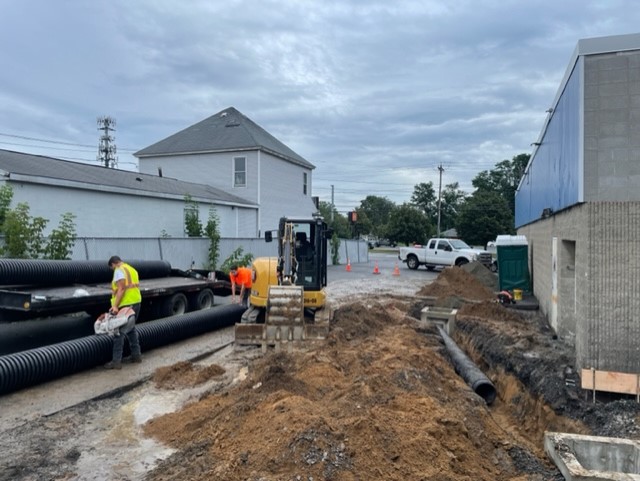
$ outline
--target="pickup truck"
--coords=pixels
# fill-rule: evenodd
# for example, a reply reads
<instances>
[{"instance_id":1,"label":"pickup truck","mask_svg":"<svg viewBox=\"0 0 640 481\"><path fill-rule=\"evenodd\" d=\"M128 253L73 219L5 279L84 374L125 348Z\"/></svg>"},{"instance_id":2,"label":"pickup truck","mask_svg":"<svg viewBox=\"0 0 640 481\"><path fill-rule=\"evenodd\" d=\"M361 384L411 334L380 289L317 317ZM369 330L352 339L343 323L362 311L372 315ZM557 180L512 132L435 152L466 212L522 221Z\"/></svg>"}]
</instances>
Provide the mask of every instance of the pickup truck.
<instances>
[{"instance_id":1,"label":"pickup truck","mask_svg":"<svg viewBox=\"0 0 640 481\"><path fill-rule=\"evenodd\" d=\"M438 238L431 238L425 246L400 247L398 259L406 263L410 269L416 269L421 265L425 265L428 270L432 270L440 266L459 266L470 262L477 261L490 268L492 263L492 257L490 253L486 251L472 248L464 242L458 239Z\"/></svg>"}]
</instances>

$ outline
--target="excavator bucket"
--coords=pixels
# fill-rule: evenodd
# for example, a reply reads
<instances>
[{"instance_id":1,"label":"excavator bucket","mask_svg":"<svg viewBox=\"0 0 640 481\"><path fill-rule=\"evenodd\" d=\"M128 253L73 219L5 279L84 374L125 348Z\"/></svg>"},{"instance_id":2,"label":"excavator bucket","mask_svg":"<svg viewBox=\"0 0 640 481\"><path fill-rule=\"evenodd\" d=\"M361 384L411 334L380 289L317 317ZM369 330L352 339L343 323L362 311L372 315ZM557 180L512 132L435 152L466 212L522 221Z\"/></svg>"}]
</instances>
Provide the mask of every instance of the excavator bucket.
<instances>
[{"instance_id":1,"label":"excavator bucket","mask_svg":"<svg viewBox=\"0 0 640 481\"><path fill-rule=\"evenodd\" d=\"M287 286L275 285L269 287L267 308L264 324L255 324L241 323L235 325L235 342L239 345L261 345L264 353L269 345L275 346L277 351L284 347L290 350L296 345L306 342L326 339L329 331L329 319L306 323L304 313L304 292L302 286L291 285Z\"/></svg>"}]
</instances>

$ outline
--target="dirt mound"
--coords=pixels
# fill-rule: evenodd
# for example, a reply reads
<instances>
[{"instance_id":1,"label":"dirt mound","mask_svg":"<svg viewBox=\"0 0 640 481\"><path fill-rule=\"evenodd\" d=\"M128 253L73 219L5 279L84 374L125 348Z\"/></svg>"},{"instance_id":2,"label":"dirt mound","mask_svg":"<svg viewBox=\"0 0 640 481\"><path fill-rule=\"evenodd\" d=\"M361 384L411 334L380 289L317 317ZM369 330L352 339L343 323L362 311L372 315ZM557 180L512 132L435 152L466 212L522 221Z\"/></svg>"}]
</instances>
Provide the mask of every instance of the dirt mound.
<instances>
[{"instance_id":1,"label":"dirt mound","mask_svg":"<svg viewBox=\"0 0 640 481\"><path fill-rule=\"evenodd\" d=\"M466 299L477 300L487 300L495 298L493 290L489 288L479 280L471 273L463 269L456 267L449 267L442 271L434 282L423 287L418 293L419 296L433 296L443 298L454 296ZM482 265L481 268L488 272Z\"/></svg>"},{"instance_id":2,"label":"dirt mound","mask_svg":"<svg viewBox=\"0 0 640 481\"><path fill-rule=\"evenodd\" d=\"M176 389L196 386L205 382L216 376L221 376L226 371L218 365L202 366L196 365L187 361L183 361L170 366L162 367L157 369L152 376L152 380L156 386L161 389Z\"/></svg>"},{"instance_id":3,"label":"dirt mound","mask_svg":"<svg viewBox=\"0 0 640 481\"><path fill-rule=\"evenodd\" d=\"M488 269L482 264L476 261L461 266L461 270L462 269L471 274L480 282L488 288L493 291L497 291L499 286L498 277Z\"/></svg>"},{"instance_id":4,"label":"dirt mound","mask_svg":"<svg viewBox=\"0 0 640 481\"><path fill-rule=\"evenodd\" d=\"M552 473L541 450L524 439L516 439L495 422L484 403L455 373L438 336L429 333L419 334L396 312L397 306L356 303L337 312L334 329L342 331L333 340L306 352L270 353L253 364L246 379L235 388L208 396L178 412L154 419L145 426L145 432L179 450L159 465L148 478L152 480L187 479L224 479L229 481L324 480L354 481L367 479L404 480L408 479L481 481L515 479L525 473Z\"/></svg>"}]
</instances>

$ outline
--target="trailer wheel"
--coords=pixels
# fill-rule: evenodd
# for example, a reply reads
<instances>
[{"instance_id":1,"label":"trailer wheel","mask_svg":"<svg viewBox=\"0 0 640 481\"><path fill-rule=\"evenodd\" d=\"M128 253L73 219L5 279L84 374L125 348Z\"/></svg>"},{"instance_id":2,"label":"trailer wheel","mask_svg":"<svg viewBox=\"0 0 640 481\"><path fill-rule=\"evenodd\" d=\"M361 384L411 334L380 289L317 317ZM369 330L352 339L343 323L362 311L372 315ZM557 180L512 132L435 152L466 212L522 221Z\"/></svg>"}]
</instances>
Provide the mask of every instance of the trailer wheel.
<instances>
[{"instance_id":1,"label":"trailer wheel","mask_svg":"<svg viewBox=\"0 0 640 481\"><path fill-rule=\"evenodd\" d=\"M160 307L160 317L163 318L172 316L177 315L181 315L187 312L188 308L188 304L187 297L182 293L176 293L171 296L163 300L163 301Z\"/></svg>"},{"instance_id":2,"label":"trailer wheel","mask_svg":"<svg viewBox=\"0 0 640 481\"><path fill-rule=\"evenodd\" d=\"M214 294L212 290L207 288L193 294L189 298L189 311L196 311L206 309L213 307L214 303Z\"/></svg>"}]
</instances>

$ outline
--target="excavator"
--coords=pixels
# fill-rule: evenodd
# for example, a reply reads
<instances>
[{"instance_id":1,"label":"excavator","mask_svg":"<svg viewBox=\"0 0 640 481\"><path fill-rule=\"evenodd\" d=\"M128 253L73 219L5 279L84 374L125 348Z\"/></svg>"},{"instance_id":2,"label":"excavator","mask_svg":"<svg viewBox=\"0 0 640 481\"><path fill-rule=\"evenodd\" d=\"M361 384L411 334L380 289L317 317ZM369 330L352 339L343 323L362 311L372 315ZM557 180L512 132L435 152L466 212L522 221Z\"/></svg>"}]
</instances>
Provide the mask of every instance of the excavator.
<instances>
[{"instance_id":1,"label":"excavator","mask_svg":"<svg viewBox=\"0 0 640 481\"><path fill-rule=\"evenodd\" d=\"M315 215L310 218L299 218L281 217L277 231L278 257L268 257L256 258L252 264L252 284L248 308L243 314L240 322L235 325L235 345L261 345L264 353L270 345L279 350L283 347L291 350L293 346L306 342L327 339L331 310L328 304L325 289L327 282L327 240L333 234L321 216ZM265 242L274 241L273 231L266 231Z\"/></svg>"}]
</instances>

